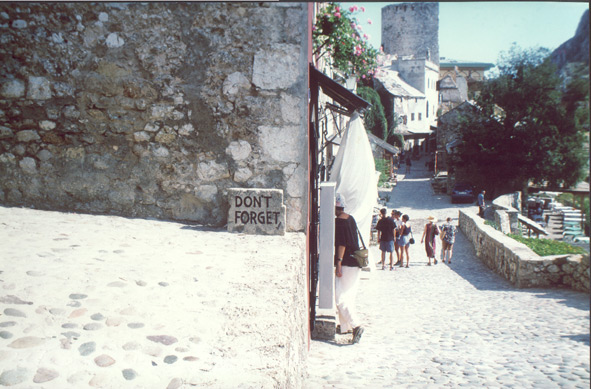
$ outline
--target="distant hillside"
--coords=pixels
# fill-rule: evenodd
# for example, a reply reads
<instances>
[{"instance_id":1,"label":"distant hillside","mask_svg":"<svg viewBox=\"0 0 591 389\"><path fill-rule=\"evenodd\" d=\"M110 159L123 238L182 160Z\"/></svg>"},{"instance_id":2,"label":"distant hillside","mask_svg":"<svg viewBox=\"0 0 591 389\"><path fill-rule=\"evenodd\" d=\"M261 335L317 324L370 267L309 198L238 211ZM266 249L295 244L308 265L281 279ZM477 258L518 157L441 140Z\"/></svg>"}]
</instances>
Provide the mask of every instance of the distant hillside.
<instances>
[{"instance_id":1,"label":"distant hillside","mask_svg":"<svg viewBox=\"0 0 591 389\"><path fill-rule=\"evenodd\" d=\"M589 36L590 32L589 21L589 10L586 10L583 15L573 38L570 39L564 43L551 53L551 60L557 65L561 73L569 63L577 62L589 65Z\"/></svg>"}]
</instances>

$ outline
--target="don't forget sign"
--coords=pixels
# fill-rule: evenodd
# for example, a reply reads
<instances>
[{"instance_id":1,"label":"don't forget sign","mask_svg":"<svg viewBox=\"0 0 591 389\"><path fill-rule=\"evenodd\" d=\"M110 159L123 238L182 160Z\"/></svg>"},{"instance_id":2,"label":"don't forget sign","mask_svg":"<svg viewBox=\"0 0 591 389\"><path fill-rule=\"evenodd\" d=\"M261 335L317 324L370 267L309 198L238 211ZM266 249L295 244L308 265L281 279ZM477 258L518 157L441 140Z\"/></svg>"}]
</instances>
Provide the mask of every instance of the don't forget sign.
<instances>
[{"instance_id":1,"label":"don't forget sign","mask_svg":"<svg viewBox=\"0 0 591 389\"><path fill-rule=\"evenodd\" d=\"M228 188L230 209L228 216L228 232L241 232L253 234L274 235L284 235L286 218L283 202L283 191L278 189L258 189Z\"/></svg>"}]
</instances>

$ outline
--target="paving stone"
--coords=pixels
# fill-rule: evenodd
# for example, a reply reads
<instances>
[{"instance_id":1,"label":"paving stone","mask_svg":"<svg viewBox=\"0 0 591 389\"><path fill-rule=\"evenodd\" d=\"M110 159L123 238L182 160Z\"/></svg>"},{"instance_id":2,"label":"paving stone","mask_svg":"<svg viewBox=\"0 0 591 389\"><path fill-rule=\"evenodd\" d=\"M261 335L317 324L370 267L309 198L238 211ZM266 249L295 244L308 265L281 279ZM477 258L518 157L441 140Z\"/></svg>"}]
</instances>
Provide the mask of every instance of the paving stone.
<instances>
[{"instance_id":1,"label":"paving stone","mask_svg":"<svg viewBox=\"0 0 591 389\"><path fill-rule=\"evenodd\" d=\"M116 361L111 357L108 355L104 354L99 356L94 359L95 363L100 367L107 367L113 365Z\"/></svg>"},{"instance_id":2,"label":"paving stone","mask_svg":"<svg viewBox=\"0 0 591 389\"><path fill-rule=\"evenodd\" d=\"M0 297L0 303L11 304L30 305L34 304L32 303L34 302L25 301L21 299L17 296L12 295L8 295L6 296Z\"/></svg>"},{"instance_id":3,"label":"paving stone","mask_svg":"<svg viewBox=\"0 0 591 389\"><path fill-rule=\"evenodd\" d=\"M62 335L69 339L74 338L79 338L80 336L80 334L76 332L72 331L68 331L60 334Z\"/></svg>"},{"instance_id":4,"label":"paving stone","mask_svg":"<svg viewBox=\"0 0 591 389\"><path fill-rule=\"evenodd\" d=\"M7 331L0 331L0 338L5 339L9 339L13 337L13 334L11 332Z\"/></svg>"},{"instance_id":5,"label":"paving stone","mask_svg":"<svg viewBox=\"0 0 591 389\"><path fill-rule=\"evenodd\" d=\"M38 337L30 336L26 336L28 337L23 337L15 340L7 346L9 347L17 349L21 349L35 347L45 342L44 339Z\"/></svg>"},{"instance_id":6,"label":"paving stone","mask_svg":"<svg viewBox=\"0 0 591 389\"><path fill-rule=\"evenodd\" d=\"M164 358L164 362L168 364L172 364L176 362L178 359L178 357L174 355L169 355Z\"/></svg>"},{"instance_id":7,"label":"paving stone","mask_svg":"<svg viewBox=\"0 0 591 389\"><path fill-rule=\"evenodd\" d=\"M17 309L11 308L7 308L5 309L4 310L4 314L8 316L19 317L27 317L25 313Z\"/></svg>"},{"instance_id":8,"label":"paving stone","mask_svg":"<svg viewBox=\"0 0 591 389\"><path fill-rule=\"evenodd\" d=\"M115 327L120 325L123 321L124 320L120 317L110 317L106 320L105 324L110 327Z\"/></svg>"},{"instance_id":9,"label":"paving stone","mask_svg":"<svg viewBox=\"0 0 591 389\"><path fill-rule=\"evenodd\" d=\"M172 336L164 335L154 335L152 336L147 336L147 339L152 341L166 345L170 345L177 342L179 340L178 339Z\"/></svg>"},{"instance_id":10,"label":"paving stone","mask_svg":"<svg viewBox=\"0 0 591 389\"><path fill-rule=\"evenodd\" d=\"M132 329L137 329L145 327L145 324L143 323L130 323L129 322L128 327Z\"/></svg>"},{"instance_id":11,"label":"paving stone","mask_svg":"<svg viewBox=\"0 0 591 389\"><path fill-rule=\"evenodd\" d=\"M8 322L4 322L0 323L0 328L3 328L15 326L18 323L14 321L6 321Z\"/></svg>"},{"instance_id":12,"label":"paving stone","mask_svg":"<svg viewBox=\"0 0 591 389\"><path fill-rule=\"evenodd\" d=\"M66 314L66 310L59 308L51 308L50 310L49 308L49 313L55 316L62 316Z\"/></svg>"},{"instance_id":13,"label":"paving stone","mask_svg":"<svg viewBox=\"0 0 591 389\"><path fill-rule=\"evenodd\" d=\"M127 286L127 284L121 281L117 281L110 283L106 286L111 287L115 287L122 288L126 286Z\"/></svg>"},{"instance_id":14,"label":"paving stone","mask_svg":"<svg viewBox=\"0 0 591 389\"><path fill-rule=\"evenodd\" d=\"M157 284L163 287L165 287L169 286L169 283L165 282L160 282Z\"/></svg>"},{"instance_id":15,"label":"paving stone","mask_svg":"<svg viewBox=\"0 0 591 389\"><path fill-rule=\"evenodd\" d=\"M70 294L69 297L70 299L77 300L86 299L88 296L86 294L74 293L75 294Z\"/></svg>"},{"instance_id":16,"label":"paving stone","mask_svg":"<svg viewBox=\"0 0 591 389\"><path fill-rule=\"evenodd\" d=\"M64 323L62 326L62 328L69 329L78 328L79 326L78 324L74 323Z\"/></svg>"},{"instance_id":17,"label":"paving stone","mask_svg":"<svg viewBox=\"0 0 591 389\"><path fill-rule=\"evenodd\" d=\"M140 344L137 342L128 342L122 346L123 349L127 351L132 350L137 350L141 348Z\"/></svg>"},{"instance_id":18,"label":"paving stone","mask_svg":"<svg viewBox=\"0 0 591 389\"><path fill-rule=\"evenodd\" d=\"M96 343L94 342L89 342L82 344L78 349L81 356L85 356L89 355L95 351L96 349Z\"/></svg>"},{"instance_id":19,"label":"paving stone","mask_svg":"<svg viewBox=\"0 0 591 389\"><path fill-rule=\"evenodd\" d=\"M99 330L103 328L103 325L100 323L89 323L85 325L84 325L83 329L87 331L94 331Z\"/></svg>"},{"instance_id":20,"label":"paving stone","mask_svg":"<svg viewBox=\"0 0 591 389\"><path fill-rule=\"evenodd\" d=\"M35 383L41 383L48 382L53 380L59 376L59 373L55 370L47 368L39 368L36 373L33 379L34 384Z\"/></svg>"},{"instance_id":21,"label":"paving stone","mask_svg":"<svg viewBox=\"0 0 591 389\"><path fill-rule=\"evenodd\" d=\"M91 314L91 319L97 321L101 321L105 319L105 315L104 317L101 313L97 313L92 315Z\"/></svg>"},{"instance_id":22,"label":"paving stone","mask_svg":"<svg viewBox=\"0 0 591 389\"><path fill-rule=\"evenodd\" d=\"M79 308L81 309L74 310L69 316L69 318L75 318L80 317L86 314L87 313L87 309L85 308Z\"/></svg>"},{"instance_id":23,"label":"paving stone","mask_svg":"<svg viewBox=\"0 0 591 389\"><path fill-rule=\"evenodd\" d=\"M137 376L137 372L132 369L124 369L122 372L123 375L126 380L132 380L136 378Z\"/></svg>"},{"instance_id":24,"label":"paving stone","mask_svg":"<svg viewBox=\"0 0 591 389\"><path fill-rule=\"evenodd\" d=\"M26 381L29 377L30 373L28 369L20 367L14 369L6 370L0 375L0 386L12 386L20 384Z\"/></svg>"},{"instance_id":25,"label":"paving stone","mask_svg":"<svg viewBox=\"0 0 591 389\"><path fill-rule=\"evenodd\" d=\"M67 305L67 306L72 307L80 307L82 304L78 301L70 301Z\"/></svg>"}]
</instances>

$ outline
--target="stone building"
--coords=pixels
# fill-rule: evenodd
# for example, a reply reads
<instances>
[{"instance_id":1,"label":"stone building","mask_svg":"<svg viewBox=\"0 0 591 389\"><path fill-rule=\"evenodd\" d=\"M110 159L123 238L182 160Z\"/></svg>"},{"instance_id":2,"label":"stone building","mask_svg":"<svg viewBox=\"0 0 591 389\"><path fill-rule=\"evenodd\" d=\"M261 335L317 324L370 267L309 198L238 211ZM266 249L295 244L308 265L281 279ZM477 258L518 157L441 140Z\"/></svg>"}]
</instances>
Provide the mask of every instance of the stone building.
<instances>
[{"instance_id":1,"label":"stone building","mask_svg":"<svg viewBox=\"0 0 591 389\"><path fill-rule=\"evenodd\" d=\"M411 56L418 59L425 59L439 66L439 4L435 2L430 3L406 3L390 5L382 8L382 43L385 54L395 54L400 57Z\"/></svg>"},{"instance_id":2,"label":"stone building","mask_svg":"<svg viewBox=\"0 0 591 389\"><path fill-rule=\"evenodd\" d=\"M403 3L382 7L382 43L385 54L393 57L391 64L386 66L384 71L377 78L384 77L392 80L381 82L384 86L388 84L398 84L401 88L389 88L410 90L409 86L418 92L421 96L414 96L414 104L404 104L405 97L399 95L400 102L399 107L394 106L394 116L400 117L399 130L410 141L408 147L414 147L417 152L420 145L424 146L422 151L429 151L429 143L434 143L434 130L437 125L437 115L439 99L439 93L437 89L437 82L439 78L439 43L438 38L439 18L439 3ZM392 104L387 101L382 101L385 107ZM389 72L396 72L395 76Z\"/></svg>"},{"instance_id":3,"label":"stone building","mask_svg":"<svg viewBox=\"0 0 591 389\"><path fill-rule=\"evenodd\" d=\"M444 114L466 100L473 99L478 94L481 89L481 85L485 78L485 72L494 67L494 64L472 61L459 61L445 58L441 58L439 79L440 105L441 109L439 115Z\"/></svg>"},{"instance_id":4,"label":"stone building","mask_svg":"<svg viewBox=\"0 0 591 389\"><path fill-rule=\"evenodd\" d=\"M228 208L227 189L233 187L282 189L287 207L287 231L303 231L306 223L307 151L308 4L302 3L0 3L0 20L2 65L0 69L0 204L11 206L175 220L220 226L226 224Z\"/></svg>"}]
</instances>

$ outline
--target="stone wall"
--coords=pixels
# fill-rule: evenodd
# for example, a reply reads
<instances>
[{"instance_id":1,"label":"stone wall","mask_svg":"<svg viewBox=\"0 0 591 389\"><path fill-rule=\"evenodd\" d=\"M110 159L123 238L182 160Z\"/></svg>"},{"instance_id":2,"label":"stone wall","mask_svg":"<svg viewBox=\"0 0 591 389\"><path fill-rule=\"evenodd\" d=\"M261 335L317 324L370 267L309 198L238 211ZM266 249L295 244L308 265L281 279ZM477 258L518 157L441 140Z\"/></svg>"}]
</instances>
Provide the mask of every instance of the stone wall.
<instances>
[{"instance_id":1,"label":"stone wall","mask_svg":"<svg viewBox=\"0 0 591 389\"><path fill-rule=\"evenodd\" d=\"M225 189L233 187L282 189L287 204L287 231L302 231L306 221L307 145L307 4L301 3L0 3L0 51L3 63L0 72L0 204L67 211L186 221L219 226L226 224L229 207Z\"/></svg>"},{"instance_id":2,"label":"stone wall","mask_svg":"<svg viewBox=\"0 0 591 389\"><path fill-rule=\"evenodd\" d=\"M484 224L484 220L475 214L460 210L459 221L459 228L474 246L477 256L490 268L508 280L518 288L547 287L566 287L585 292L590 292L590 266L589 255L564 255L541 257L523 244L518 242L489 226Z\"/></svg>"},{"instance_id":3,"label":"stone wall","mask_svg":"<svg viewBox=\"0 0 591 389\"><path fill-rule=\"evenodd\" d=\"M385 54L395 54L400 57L405 56L413 56L418 59L429 59L439 66L439 41L438 37L439 27L439 4L435 2L433 3L405 3L394 5L390 5L382 8L382 42Z\"/></svg>"}]
</instances>

